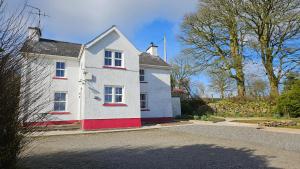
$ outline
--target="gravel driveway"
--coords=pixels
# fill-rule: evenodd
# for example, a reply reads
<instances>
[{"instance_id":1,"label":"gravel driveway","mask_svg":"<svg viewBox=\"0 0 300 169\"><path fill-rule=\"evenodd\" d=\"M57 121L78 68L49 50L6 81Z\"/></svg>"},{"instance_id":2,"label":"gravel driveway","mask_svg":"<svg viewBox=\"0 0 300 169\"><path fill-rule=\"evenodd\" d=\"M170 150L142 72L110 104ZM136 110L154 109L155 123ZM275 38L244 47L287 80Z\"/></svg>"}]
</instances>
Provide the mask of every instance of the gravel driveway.
<instances>
[{"instance_id":1,"label":"gravel driveway","mask_svg":"<svg viewBox=\"0 0 300 169\"><path fill-rule=\"evenodd\" d=\"M243 168L255 169L260 168L284 168L293 169L300 168L300 135L264 132L255 129L236 127L228 127L197 125L184 126L137 131L78 135L43 137L37 139L32 145L33 148L27 152L31 156L27 156L24 160L26 166L36 169L51 168L60 169L64 168L69 169L96 169L100 168L111 169L115 168L122 169L182 169L197 169L201 168L222 169L230 168L234 169Z\"/></svg>"}]
</instances>

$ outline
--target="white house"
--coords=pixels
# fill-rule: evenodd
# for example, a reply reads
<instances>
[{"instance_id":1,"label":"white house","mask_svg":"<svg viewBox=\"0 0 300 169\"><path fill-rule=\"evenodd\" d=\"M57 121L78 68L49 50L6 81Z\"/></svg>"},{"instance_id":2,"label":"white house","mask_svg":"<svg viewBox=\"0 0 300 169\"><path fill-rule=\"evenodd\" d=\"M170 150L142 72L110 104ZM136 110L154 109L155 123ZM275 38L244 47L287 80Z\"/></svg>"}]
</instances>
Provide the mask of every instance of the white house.
<instances>
[{"instance_id":1,"label":"white house","mask_svg":"<svg viewBox=\"0 0 300 169\"><path fill-rule=\"evenodd\" d=\"M87 130L107 128L140 127L143 122L157 122L170 121L172 118L172 110L170 82L170 66L157 55L157 47L152 42L146 52L140 52L135 47L115 26L113 26L86 44L79 44L59 41L41 38L41 31L37 28L28 28L33 44L30 54L40 55L45 62L47 67L50 71L49 81L49 93L51 104L49 104L51 110L48 114L51 116L50 120L42 122L32 122L36 124L68 124L77 122L81 123L82 129Z\"/></svg>"}]
</instances>

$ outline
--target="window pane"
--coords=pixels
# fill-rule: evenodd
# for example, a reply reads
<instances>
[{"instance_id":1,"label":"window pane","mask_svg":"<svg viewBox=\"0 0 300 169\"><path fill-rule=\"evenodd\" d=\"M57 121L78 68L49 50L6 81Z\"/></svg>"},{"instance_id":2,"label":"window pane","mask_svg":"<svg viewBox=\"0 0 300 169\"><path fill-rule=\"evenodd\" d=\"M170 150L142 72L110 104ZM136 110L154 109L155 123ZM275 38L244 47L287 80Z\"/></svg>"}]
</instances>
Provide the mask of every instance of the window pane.
<instances>
[{"instance_id":1,"label":"window pane","mask_svg":"<svg viewBox=\"0 0 300 169\"><path fill-rule=\"evenodd\" d=\"M146 102L145 101L141 101L141 108L144 109L146 108Z\"/></svg>"},{"instance_id":2,"label":"window pane","mask_svg":"<svg viewBox=\"0 0 300 169\"><path fill-rule=\"evenodd\" d=\"M122 66L122 60L115 60L115 66Z\"/></svg>"},{"instance_id":3,"label":"window pane","mask_svg":"<svg viewBox=\"0 0 300 169\"><path fill-rule=\"evenodd\" d=\"M122 102L122 95L116 95L115 98L115 102Z\"/></svg>"},{"instance_id":4,"label":"window pane","mask_svg":"<svg viewBox=\"0 0 300 169\"><path fill-rule=\"evenodd\" d=\"M61 70L56 70L56 77L61 77Z\"/></svg>"},{"instance_id":5,"label":"window pane","mask_svg":"<svg viewBox=\"0 0 300 169\"><path fill-rule=\"evenodd\" d=\"M140 76L140 81L144 81L144 76Z\"/></svg>"},{"instance_id":6,"label":"window pane","mask_svg":"<svg viewBox=\"0 0 300 169\"><path fill-rule=\"evenodd\" d=\"M65 69L65 63L64 62L60 62L60 67L61 69Z\"/></svg>"},{"instance_id":7,"label":"window pane","mask_svg":"<svg viewBox=\"0 0 300 169\"><path fill-rule=\"evenodd\" d=\"M112 102L112 95L105 95L105 102Z\"/></svg>"},{"instance_id":8,"label":"window pane","mask_svg":"<svg viewBox=\"0 0 300 169\"><path fill-rule=\"evenodd\" d=\"M111 58L111 51L105 51L105 57L110 58Z\"/></svg>"},{"instance_id":9,"label":"window pane","mask_svg":"<svg viewBox=\"0 0 300 169\"><path fill-rule=\"evenodd\" d=\"M115 58L117 58L121 59L122 57L122 53L118 52L115 52Z\"/></svg>"},{"instance_id":10,"label":"window pane","mask_svg":"<svg viewBox=\"0 0 300 169\"><path fill-rule=\"evenodd\" d=\"M56 68L60 68L60 62L56 62Z\"/></svg>"},{"instance_id":11,"label":"window pane","mask_svg":"<svg viewBox=\"0 0 300 169\"><path fill-rule=\"evenodd\" d=\"M118 87L116 88L115 89L115 94L122 94L122 88Z\"/></svg>"},{"instance_id":12,"label":"window pane","mask_svg":"<svg viewBox=\"0 0 300 169\"><path fill-rule=\"evenodd\" d=\"M105 87L105 94L112 94L112 87Z\"/></svg>"},{"instance_id":13,"label":"window pane","mask_svg":"<svg viewBox=\"0 0 300 169\"><path fill-rule=\"evenodd\" d=\"M66 103L64 102L59 102L59 110L61 111L65 111L66 109L65 110Z\"/></svg>"},{"instance_id":14,"label":"window pane","mask_svg":"<svg viewBox=\"0 0 300 169\"><path fill-rule=\"evenodd\" d=\"M54 102L54 111L59 111L59 102Z\"/></svg>"},{"instance_id":15,"label":"window pane","mask_svg":"<svg viewBox=\"0 0 300 169\"><path fill-rule=\"evenodd\" d=\"M105 65L112 65L112 63L111 59L109 59L105 58Z\"/></svg>"},{"instance_id":16,"label":"window pane","mask_svg":"<svg viewBox=\"0 0 300 169\"><path fill-rule=\"evenodd\" d=\"M66 101L66 93L55 93L54 97L54 101Z\"/></svg>"},{"instance_id":17,"label":"window pane","mask_svg":"<svg viewBox=\"0 0 300 169\"><path fill-rule=\"evenodd\" d=\"M145 100L145 94L140 94L140 100Z\"/></svg>"},{"instance_id":18,"label":"window pane","mask_svg":"<svg viewBox=\"0 0 300 169\"><path fill-rule=\"evenodd\" d=\"M139 73L140 71L140 75L144 75L144 70L142 69L140 69Z\"/></svg>"},{"instance_id":19,"label":"window pane","mask_svg":"<svg viewBox=\"0 0 300 169\"><path fill-rule=\"evenodd\" d=\"M59 69L65 69L65 63L63 62L56 62L56 68Z\"/></svg>"}]
</instances>

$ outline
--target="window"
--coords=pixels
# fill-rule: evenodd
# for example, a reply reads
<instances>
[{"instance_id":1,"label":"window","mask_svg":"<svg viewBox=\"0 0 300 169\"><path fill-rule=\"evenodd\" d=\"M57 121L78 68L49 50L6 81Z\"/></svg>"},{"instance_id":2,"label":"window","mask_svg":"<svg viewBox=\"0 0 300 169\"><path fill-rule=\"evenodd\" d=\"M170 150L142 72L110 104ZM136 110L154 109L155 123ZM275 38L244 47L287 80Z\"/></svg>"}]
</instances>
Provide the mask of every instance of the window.
<instances>
[{"instance_id":1,"label":"window","mask_svg":"<svg viewBox=\"0 0 300 169\"><path fill-rule=\"evenodd\" d=\"M104 65L107 66L121 67L123 66L122 63L123 58L122 57L122 53L120 52L114 52L107 50L105 52L105 56ZM111 55L114 54L114 56Z\"/></svg>"},{"instance_id":2,"label":"window","mask_svg":"<svg viewBox=\"0 0 300 169\"><path fill-rule=\"evenodd\" d=\"M112 64L112 52L110 51L105 51L105 65L111 66Z\"/></svg>"},{"instance_id":3,"label":"window","mask_svg":"<svg viewBox=\"0 0 300 169\"><path fill-rule=\"evenodd\" d=\"M65 63L63 62L56 62L56 77L65 77Z\"/></svg>"},{"instance_id":4,"label":"window","mask_svg":"<svg viewBox=\"0 0 300 169\"><path fill-rule=\"evenodd\" d=\"M141 68L139 72L140 74L140 82L146 81L145 80L145 71L142 69Z\"/></svg>"},{"instance_id":5,"label":"window","mask_svg":"<svg viewBox=\"0 0 300 169\"><path fill-rule=\"evenodd\" d=\"M66 93L64 92L56 92L54 95L54 111L66 111L66 102L67 104L66 97Z\"/></svg>"},{"instance_id":6,"label":"window","mask_svg":"<svg viewBox=\"0 0 300 169\"><path fill-rule=\"evenodd\" d=\"M123 87L121 87L105 86L105 90L104 94L105 99L105 103L123 103Z\"/></svg>"},{"instance_id":7,"label":"window","mask_svg":"<svg viewBox=\"0 0 300 169\"><path fill-rule=\"evenodd\" d=\"M123 93L122 92L122 88L120 87L116 87L115 90L115 102L118 103L122 103Z\"/></svg>"},{"instance_id":8,"label":"window","mask_svg":"<svg viewBox=\"0 0 300 169\"><path fill-rule=\"evenodd\" d=\"M143 109L147 109L148 108L147 99L147 94L140 94L140 107L143 111Z\"/></svg>"},{"instance_id":9,"label":"window","mask_svg":"<svg viewBox=\"0 0 300 169\"><path fill-rule=\"evenodd\" d=\"M122 65L122 53L118 52L115 52L115 66L121 67Z\"/></svg>"},{"instance_id":10,"label":"window","mask_svg":"<svg viewBox=\"0 0 300 169\"><path fill-rule=\"evenodd\" d=\"M112 87L105 87L105 103L111 103L112 101Z\"/></svg>"}]
</instances>

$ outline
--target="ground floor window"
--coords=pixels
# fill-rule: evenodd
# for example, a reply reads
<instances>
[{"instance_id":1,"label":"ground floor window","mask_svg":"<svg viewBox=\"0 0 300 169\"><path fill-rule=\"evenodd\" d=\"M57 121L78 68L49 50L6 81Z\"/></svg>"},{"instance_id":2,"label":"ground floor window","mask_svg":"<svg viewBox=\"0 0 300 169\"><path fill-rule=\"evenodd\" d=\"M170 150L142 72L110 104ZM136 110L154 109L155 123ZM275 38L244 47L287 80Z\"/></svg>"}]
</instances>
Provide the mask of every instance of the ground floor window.
<instances>
[{"instance_id":1,"label":"ground floor window","mask_svg":"<svg viewBox=\"0 0 300 169\"><path fill-rule=\"evenodd\" d=\"M148 108L147 99L147 94L143 93L141 94L140 95L140 107L143 111L143 109L147 109Z\"/></svg>"},{"instance_id":2,"label":"ground floor window","mask_svg":"<svg viewBox=\"0 0 300 169\"><path fill-rule=\"evenodd\" d=\"M119 86L105 86L104 89L104 99L105 97L104 102L107 103L123 103L124 99L123 100L124 93L123 95L124 91L123 87Z\"/></svg>"},{"instance_id":3,"label":"ground floor window","mask_svg":"<svg viewBox=\"0 0 300 169\"><path fill-rule=\"evenodd\" d=\"M66 111L67 97L67 93L65 92L55 92L54 97L54 111Z\"/></svg>"}]
</instances>

